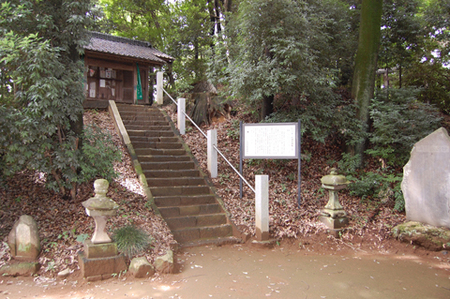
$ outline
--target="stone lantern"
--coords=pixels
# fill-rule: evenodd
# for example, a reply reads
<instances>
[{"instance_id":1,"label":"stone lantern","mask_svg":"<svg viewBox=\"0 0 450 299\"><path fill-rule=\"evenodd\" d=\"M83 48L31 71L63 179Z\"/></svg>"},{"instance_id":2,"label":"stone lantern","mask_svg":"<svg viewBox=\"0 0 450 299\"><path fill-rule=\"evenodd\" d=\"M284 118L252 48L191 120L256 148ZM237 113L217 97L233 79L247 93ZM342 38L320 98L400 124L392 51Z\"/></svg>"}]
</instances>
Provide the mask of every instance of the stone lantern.
<instances>
[{"instance_id":1,"label":"stone lantern","mask_svg":"<svg viewBox=\"0 0 450 299\"><path fill-rule=\"evenodd\" d=\"M119 205L106 196L109 185L108 181L104 179L99 179L94 182L94 188L95 196L81 203L86 211L87 215L93 217L95 222L95 230L91 240L86 240L84 244L84 251L78 252L80 268L83 276L90 281L109 278L115 273L119 273L126 270L125 256L118 254L117 244L111 240L105 230L107 219L112 216L116 215Z\"/></svg>"},{"instance_id":2,"label":"stone lantern","mask_svg":"<svg viewBox=\"0 0 450 299\"><path fill-rule=\"evenodd\" d=\"M329 191L329 200L325 207L321 211L321 215L319 218L322 222L328 226L332 232L336 234L340 230L346 225L348 224L348 219L344 210L338 199L338 191L346 188L349 183L345 176L338 174L337 168L332 168L330 174L325 176L321 180L323 188Z\"/></svg>"},{"instance_id":3,"label":"stone lantern","mask_svg":"<svg viewBox=\"0 0 450 299\"><path fill-rule=\"evenodd\" d=\"M115 216L119 205L109 198L106 195L109 185L108 181L104 179L97 179L94 183L94 188L95 196L83 202L82 205L85 207L87 215L93 217L95 222L95 230L93 236L91 240L93 244L108 243L112 241L106 232L105 229L107 218Z\"/></svg>"}]
</instances>

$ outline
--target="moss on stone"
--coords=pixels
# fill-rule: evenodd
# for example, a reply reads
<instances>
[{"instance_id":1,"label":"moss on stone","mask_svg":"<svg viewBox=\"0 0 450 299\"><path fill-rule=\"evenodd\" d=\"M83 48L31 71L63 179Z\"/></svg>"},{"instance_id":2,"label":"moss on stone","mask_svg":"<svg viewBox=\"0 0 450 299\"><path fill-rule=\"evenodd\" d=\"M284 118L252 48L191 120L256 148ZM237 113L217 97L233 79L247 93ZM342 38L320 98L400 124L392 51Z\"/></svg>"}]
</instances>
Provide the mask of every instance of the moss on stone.
<instances>
[{"instance_id":1,"label":"moss on stone","mask_svg":"<svg viewBox=\"0 0 450 299\"><path fill-rule=\"evenodd\" d=\"M393 236L399 240L405 242L421 246L427 249L436 251L450 248L450 230L446 228L442 228L429 225L418 222L411 221L399 225L395 227L392 231Z\"/></svg>"}]
</instances>

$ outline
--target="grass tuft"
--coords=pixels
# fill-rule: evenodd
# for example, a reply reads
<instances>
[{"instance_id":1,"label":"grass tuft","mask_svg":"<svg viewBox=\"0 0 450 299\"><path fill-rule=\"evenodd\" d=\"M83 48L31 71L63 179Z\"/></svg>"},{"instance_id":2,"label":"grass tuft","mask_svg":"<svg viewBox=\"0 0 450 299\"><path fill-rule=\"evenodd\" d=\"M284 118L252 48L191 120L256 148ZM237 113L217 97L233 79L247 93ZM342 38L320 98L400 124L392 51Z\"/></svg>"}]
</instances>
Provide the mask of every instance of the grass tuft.
<instances>
[{"instance_id":1,"label":"grass tuft","mask_svg":"<svg viewBox=\"0 0 450 299\"><path fill-rule=\"evenodd\" d=\"M129 225L118 229L113 232L112 238L117 244L118 250L128 257L130 258L144 251L152 244L153 238L144 231L140 229L133 225Z\"/></svg>"}]
</instances>

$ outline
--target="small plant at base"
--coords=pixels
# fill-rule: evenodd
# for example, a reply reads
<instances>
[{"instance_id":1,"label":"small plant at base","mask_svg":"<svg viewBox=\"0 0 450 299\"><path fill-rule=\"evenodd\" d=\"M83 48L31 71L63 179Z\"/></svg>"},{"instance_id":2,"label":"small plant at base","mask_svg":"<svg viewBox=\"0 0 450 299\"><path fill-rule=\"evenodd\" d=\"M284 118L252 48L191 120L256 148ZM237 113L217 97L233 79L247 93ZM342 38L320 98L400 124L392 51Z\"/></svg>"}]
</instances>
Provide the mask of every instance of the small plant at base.
<instances>
[{"instance_id":1,"label":"small plant at base","mask_svg":"<svg viewBox=\"0 0 450 299\"><path fill-rule=\"evenodd\" d=\"M87 234L81 234L77 236L76 239L77 242L83 243L88 239L89 235Z\"/></svg>"},{"instance_id":2,"label":"small plant at base","mask_svg":"<svg viewBox=\"0 0 450 299\"><path fill-rule=\"evenodd\" d=\"M112 238L117 244L119 251L128 257L131 257L140 253L147 249L151 244L154 239L144 231L138 228L133 225L129 225L118 229L114 231Z\"/></svg>"}]
</instances>

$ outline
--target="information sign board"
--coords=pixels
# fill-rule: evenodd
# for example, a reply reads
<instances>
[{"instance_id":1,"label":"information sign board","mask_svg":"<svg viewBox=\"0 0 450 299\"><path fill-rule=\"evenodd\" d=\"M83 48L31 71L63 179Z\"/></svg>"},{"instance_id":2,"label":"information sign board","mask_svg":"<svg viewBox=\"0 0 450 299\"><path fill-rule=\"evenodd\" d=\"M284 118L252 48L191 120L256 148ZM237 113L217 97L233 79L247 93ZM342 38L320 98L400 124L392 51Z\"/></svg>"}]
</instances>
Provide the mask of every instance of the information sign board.
<instances>
[{"instance_id":1,"label":"information sign board","mask_svg":"<svg viewBox=\"0 0 450 299\"><path fill-rule=\"evenodd\" d=\"M252 158L259 159L295 159L299 158L298 141L299 136L298 131L298 123L260 123L258 124L243 124L242 137L243 159L248 159Z\"/></svg>"},{"instance_id":2,"label":"information sign board","mask_svg":"<svg viewBox=\"0 0 450 299\"><path fill-rule=\"evenodd\" d=\"M243 174L243 159L298 159L298 204L300 207L301 201L301 132L301 125L300 120L296 123L270 123L246 124L240 123L240 173ZM241 177L240 182L240 197L243 198L243 186Z\"/></svg>"}]
</instances>

